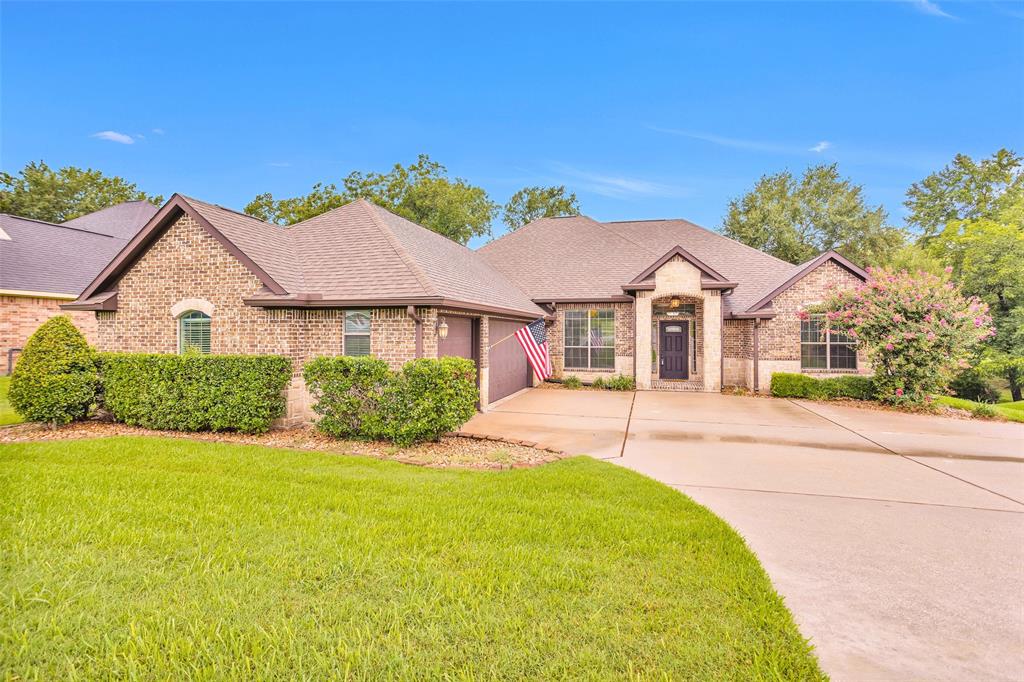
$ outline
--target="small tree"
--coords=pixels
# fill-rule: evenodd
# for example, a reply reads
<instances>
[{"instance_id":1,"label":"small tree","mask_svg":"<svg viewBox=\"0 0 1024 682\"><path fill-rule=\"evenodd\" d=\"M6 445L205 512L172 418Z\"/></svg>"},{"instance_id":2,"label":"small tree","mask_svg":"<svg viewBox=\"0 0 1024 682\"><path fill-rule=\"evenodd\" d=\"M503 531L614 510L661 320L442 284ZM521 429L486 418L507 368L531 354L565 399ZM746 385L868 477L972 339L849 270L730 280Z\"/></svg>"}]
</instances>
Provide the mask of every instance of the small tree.
<instances>
[{"instance_id":1,"label":"small tree","mask_svg":"<svg viewBox=\"0 0 1024 682\"><path fill-rule=\"evenodd\" d=\"M512 232L538 218L575 215L580 215L579 204L575 193L566 191L565 185L546 187L535 186L522 188L512 196L504 207L503 220Z\"/></svg>"},{"instance_id":2,"label":"small tree","mask_svg":"<svg viewBox=\"0 0 1024 682\"><path fill-rule=\"evenodd\" d=\"M883 270L872 271L870 280L861 286L833 294L820 308L826 312L827 328L850 334L867 353L875 372L875 390L877 399L890 404L920 405L930 402L933 395L943 391L957 370L965 367L974 347L994 334L987 305L975 298L966 298L955 285L946 278L923 272L912 274Z\"/></svg>"},{"instance_id":3,"label":"small tree","mask_svg":"<svg viewBox=\"0 0 1024 682\"><path fill-rule=\"evenodd\" d=\"M53 317L37 329L28 341L14 369L8 397L15 410L27 420L46 423L54 427L85 417L95 397L98 383L94 353L81 333L66 315Z\"/></svg>"}]
</instances>

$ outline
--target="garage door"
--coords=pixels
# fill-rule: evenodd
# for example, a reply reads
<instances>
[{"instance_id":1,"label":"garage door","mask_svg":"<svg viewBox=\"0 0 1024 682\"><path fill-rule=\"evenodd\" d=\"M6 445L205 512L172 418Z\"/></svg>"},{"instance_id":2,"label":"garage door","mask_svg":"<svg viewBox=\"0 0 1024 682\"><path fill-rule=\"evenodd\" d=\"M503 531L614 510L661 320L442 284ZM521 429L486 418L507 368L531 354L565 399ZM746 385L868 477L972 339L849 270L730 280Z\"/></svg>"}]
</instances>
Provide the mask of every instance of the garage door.
<instances>
[{"instance_id":1,"label":"garage door","mask_svg":"<svg viewBox=\"0 0 1024 682\"><path fill-rule=\"evenodd\" d=\"M493 402L524 388L530 384L531 375L525 354L520 345L513 335L520 328L525 325L521 322L516 322L491 319L489 323L489 341L492 345L488 358L489 374L488 403Z\"/></svg>"}]
</instances>

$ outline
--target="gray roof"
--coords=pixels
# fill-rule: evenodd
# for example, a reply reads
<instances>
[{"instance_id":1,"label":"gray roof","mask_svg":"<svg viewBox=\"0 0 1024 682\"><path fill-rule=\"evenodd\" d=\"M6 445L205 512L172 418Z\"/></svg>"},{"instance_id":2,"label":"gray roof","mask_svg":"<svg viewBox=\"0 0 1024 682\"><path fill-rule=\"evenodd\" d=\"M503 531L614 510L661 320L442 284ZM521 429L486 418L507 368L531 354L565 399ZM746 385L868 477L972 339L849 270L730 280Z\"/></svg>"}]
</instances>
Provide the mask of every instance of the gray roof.
<instances>
[{"instance_id":1,"label":"gray roof","mask_svg":"<svg viewBox=\"0 0 1024 682\"><path fill-rule=\"evenodd\" d=\"M680 246L730 281L739 283L724 300L726 314L744 312L775 284L792 274L796 266L682 219L611 222L602 223L585 216L561 218L541 218L486 245L478 251L495 267L500 270L536 301L566 299L609 298L623 295L623 287L673 248Z\"/></svg>"},{"instance_id":2,"label":"gray roof","mask_svg":"<svg viewBox=\"0 0 1024 682\"><path fill-rule=\"evenodd\" d=\"M65 222L61 225L129 240L156 214L160 208L147 201L133 201L119 204L87 214Z\"/></svg>"},{"instance_id":3,"label":"gray roof","mask_svg":"<svg viewBox=\"0 0 1024 682\"><path fill-rule=\"evenodd\" d=\"M181 197L290 295L318 295L325 300L400 300L420 298L436 298L541 316L545 313L507 278L477 253L441 235L361 199L286 228L262 222L250 216L194 199Z\"/></svg>"},{"instance_id":4,"label":"gray roof","mask_svg":"<svg viewBox=\"0 0 1024 682\"><path fill-rule=\"evenodd\" d=\"M57 224L0 214L0 227L8 238L0 238L0 289L77 296L155 213L157 208L145 202L130 202L123 211L116 206L61 224Z\"/></svg>"}]
</instances>

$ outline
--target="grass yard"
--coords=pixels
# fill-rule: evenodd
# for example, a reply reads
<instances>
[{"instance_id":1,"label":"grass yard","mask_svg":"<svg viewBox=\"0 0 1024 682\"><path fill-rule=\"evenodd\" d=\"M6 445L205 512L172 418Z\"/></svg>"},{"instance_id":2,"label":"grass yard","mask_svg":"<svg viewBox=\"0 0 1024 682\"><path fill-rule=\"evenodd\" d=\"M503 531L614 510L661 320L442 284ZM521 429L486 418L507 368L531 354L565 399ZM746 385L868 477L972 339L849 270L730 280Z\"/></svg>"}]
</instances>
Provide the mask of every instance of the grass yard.
<instances>
[{"instance_id":1,"label":"grass yard","mask_svg":"<svg viewBox=\"0 0 1024 682\"><path fill-rule=\"evenodd\" d=\"M969 400L947 396L938 397L936 402L946 406L969 411L980 416L989 416L996 415L1011 421L1024 422L1024 401L1004 403L981 403Z\"/></svg>"},{"instance_id":2,"label":"grass yard","mask_svg":"<svg viewBox=\"0 0 1024 682\"><path fill-rule=\"evenodd\" d=\"M11 424L19 423L23 421L11 406L8 400L8 393L10 382L10 376L0 376L0 426Z\"/></svg>"},{"instance_id":3,"label":"grass yard","mask_svg":"<svg viewBox=\"0 0 1024 682\"><path fill-rule=\"evenodd\" d=\"M529 469L495 472L431 469L334 454L156 438L121 438L0 445L0 668L7 679L288 679L365 678L816 679L824 675L751 551L723 521L668 487L613 465L581 457Z\"/></svg>"}]
</instances>

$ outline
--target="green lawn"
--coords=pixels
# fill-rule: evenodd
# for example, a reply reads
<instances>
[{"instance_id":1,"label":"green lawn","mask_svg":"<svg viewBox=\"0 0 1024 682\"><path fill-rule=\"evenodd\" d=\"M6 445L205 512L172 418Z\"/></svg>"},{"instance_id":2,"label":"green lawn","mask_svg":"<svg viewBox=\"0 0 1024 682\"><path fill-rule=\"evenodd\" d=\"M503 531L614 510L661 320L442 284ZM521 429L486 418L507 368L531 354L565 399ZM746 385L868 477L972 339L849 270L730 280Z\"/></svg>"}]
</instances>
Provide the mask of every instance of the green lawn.
<instances>
[{"instance_id":1,"label":"green lawn","mask_svg":"<svg viewBox=\"0 0 1024 682\"><path fill-rule=\"evenodd\" d=\"M8 401L8 391L10 383L10 376L0 376L0 426L11 424L19 423L24 420L15 412Z\"/></svg>"},{"instance_id":2,"label":"green lawn","mask_svg":"<svg viewBox=\"0 0 1024 682\"><path fill-rule=\"evenodd\" d=\"M427 469L356 457L179 440L123 438L0 446L0 668L7 679L283 679L370 678L813 679L823 677L814 658L754 556L724 522L672 489L611 464L580 457L533 469L496 472Z\"/></svg>"},{"instance_id":3,"label":"green lawn","mask_svg":"<svg viewBox=\"0 0 1024 682\"><path fill-rule=\"evenodd\" d=\"M981 403L969 400L947 396L941 396L936 401L940 404L977 413L983 416L991 416L988 412L1012 421L1024 422L1024 401L1020 401L1008 403Z\"/></svg>"}]
</instances>

